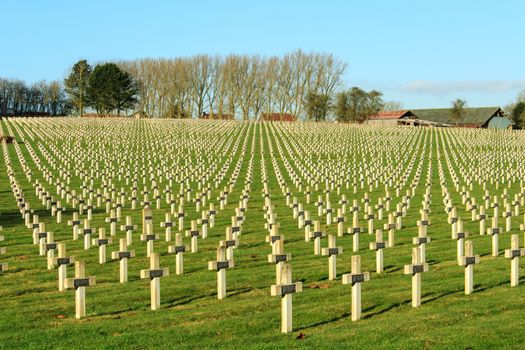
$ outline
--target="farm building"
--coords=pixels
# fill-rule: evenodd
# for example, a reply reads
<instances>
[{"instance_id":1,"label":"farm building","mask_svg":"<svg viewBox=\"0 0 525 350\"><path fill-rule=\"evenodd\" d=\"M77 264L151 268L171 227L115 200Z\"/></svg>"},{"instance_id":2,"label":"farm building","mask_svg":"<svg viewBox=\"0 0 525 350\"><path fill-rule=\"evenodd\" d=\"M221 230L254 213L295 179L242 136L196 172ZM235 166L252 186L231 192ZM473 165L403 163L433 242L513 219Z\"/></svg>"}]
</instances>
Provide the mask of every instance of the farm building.
<instances>
[{"instance_id":1,"label":"farm building","mask_svg":"<svg viewBox=\"0 0 525 350\"><path fill-rule=\"evenodd\" d=\"M511 118L510 119L500 107L483 107L481 108L464 108L464 118L456 124L451 118L451 113L452 109L448 108L432 109L416 109L410 110L421 120L437 123L454 125L459 127L480 128L495 128L502 129L511 128L514 124Z\"/></svg>"},{"instance_id":2,"label":"farm building","mask_svg":"<svg viewBox=\"0 0 525 350\"><path fill-rule=\"evenodd\" d=\"M417 119L417 116L409 110L400 110L398 111L383 111L369 117L364 123L371 125L400 125L401 120L413 119Z\"/></svg>"},{"instance_id":3,"label":"farm building","mask_svg":"<svg viewBox=\"0 0 525 350\"><path fill-rule=\"evenodd\" d=\"M262 113L260 119L262 121L290 121L288 122L296 121L297 119L293 114L289 113Z\"/></svg>"}]
</instances>

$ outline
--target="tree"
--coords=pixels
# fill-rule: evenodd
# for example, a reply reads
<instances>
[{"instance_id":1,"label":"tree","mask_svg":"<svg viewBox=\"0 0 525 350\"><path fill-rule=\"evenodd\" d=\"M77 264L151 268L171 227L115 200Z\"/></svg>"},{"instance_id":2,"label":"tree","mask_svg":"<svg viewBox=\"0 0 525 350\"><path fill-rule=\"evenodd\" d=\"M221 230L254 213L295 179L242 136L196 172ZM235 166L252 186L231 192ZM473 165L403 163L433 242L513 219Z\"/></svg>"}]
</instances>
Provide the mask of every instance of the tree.
<instances>
[{"instance_id":1,"label":"tree","mask_svg":"<svg viewBox=\"0 0 525 350\"><path fill-rule=\"evenodd\" d=\"M397 101L387 101L383 103L383 106L382 111L398 111L403 109L403 105L401 102Z\"/></svg>"},{"instance_id":2,"label":"tree","mask_svg":"<svg viewBox=\"0 0 525 350\"><path fill-rule=\"evenodd\" d=\"M452 109L450 115L450 120L455 121L456 125L464 119L464 109L466 105L466 100L457 99L453 101L452 102Z\"/></svg>"},{"instance_id":3,"label":"tree","mask_svg":"<svg viewBox=\"0 0 525 350\"><path fill-rule=\"evenodd\" d=\"M119 116L120 112L132 108L137 101L136 96L138 89L130 74L122 70L115 63L108 63L96 66L90 76L89 81L88 93L90 105L99 113L107 114L115 110Z\"/></svg>"},{"instance_id":4,"label":"tree","mask_svg":"<svg viewBox=\"0 0 525 350\"><path fill-rule=\"evenodd\" d=\"M525 102L521 101L518 101L514 106L511 113L512 120L513 120L515 124L523 128L525 125L522 120L522 116L525 111Z\"/></svg>"},{"instance_id":5,"label":"tree","mask_svg":"<svg viewBox=\"0 0 525 350\"><path fill-rule=\"evenodd\" d=\"M324 94L318 94L310 92L307 95L305 99L305 108L308 119L317 121L325 120L329 110L330 106L330 99L328 95Z\"/></svg>"},{"instance_id":6,"label":"tree","mask_svg":"<svg viewBox=\"0 0 525 350\"><path fill-rule=\"evenodd\" d=\"M336 100L334 108L334 113L337 121L340 122L346 122L348 121L349 113L348 103L349 95L346 91L341 91L343 92L339 92L336 96Z\"/></svg>"},{"instance_id":7,"label":"tree","mask_svg":"<svg viewBox=\"0 0 525 350\"><path fill-rule=\"evenodd\" d=\"M66 92L75 106L78 114L81 116L83 115L84 107L88 100L87 97L87 92L89 81L90 74L92 69L86 60L80 60L73 66L69 75L64 81L65 89Z\"/></svg>"}]
</instances>

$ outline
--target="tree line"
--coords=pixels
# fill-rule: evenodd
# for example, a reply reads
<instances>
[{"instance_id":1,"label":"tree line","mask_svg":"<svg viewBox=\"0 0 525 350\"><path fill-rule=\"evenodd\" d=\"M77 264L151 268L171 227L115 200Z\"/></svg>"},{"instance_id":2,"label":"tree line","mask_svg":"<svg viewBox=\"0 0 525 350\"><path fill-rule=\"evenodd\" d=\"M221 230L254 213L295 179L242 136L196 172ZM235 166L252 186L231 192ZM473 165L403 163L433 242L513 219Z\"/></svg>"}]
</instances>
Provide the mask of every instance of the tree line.
<instances>
[{"instance_id":1,"label":"tree line","mask_svg":"<svg viewBox=\"0 0 525 350\"><path fill-rule=\"evenodd\" d=\"M331 54L321 53L308 53L298 50L280 57L265 57L257 55L241 55L233 54L226 56L200 55L167 59L143 59L103 63L92 66L84 59L74 64L64 81L50 83L56 93L52 94L41 92L37 96L53 96L35 99L32 85L22 99L14 88L0 98L6 107L2 113L9 109L17 115L32 111L47 112L53 115L70 113L80 115L89 110L102 114L116 114L138 112L147 117L194 118L205 116L214 119L259 119L264 114L289 114L299 119L319 121L333 119L343 122L361 122L380 111L398 109L402 107L399 103L383 101L381 92L376 90L366 91L358 87L346 89L343 81L348 65Z\"/></svg>"},{"instance_id":2,"label":"tree line","mask_svg":"<svg viewBox=\"0 0 525 350\"><path fill-rule=\"evenodd\" d=\"M0 78L0 115L14 114L15 115L28 114L39 115L65 115L70 112L71 106L62 85L60 81L52 81L50 82L42 81L29 85L20 80Z\"/></svg>"}]
</instances>

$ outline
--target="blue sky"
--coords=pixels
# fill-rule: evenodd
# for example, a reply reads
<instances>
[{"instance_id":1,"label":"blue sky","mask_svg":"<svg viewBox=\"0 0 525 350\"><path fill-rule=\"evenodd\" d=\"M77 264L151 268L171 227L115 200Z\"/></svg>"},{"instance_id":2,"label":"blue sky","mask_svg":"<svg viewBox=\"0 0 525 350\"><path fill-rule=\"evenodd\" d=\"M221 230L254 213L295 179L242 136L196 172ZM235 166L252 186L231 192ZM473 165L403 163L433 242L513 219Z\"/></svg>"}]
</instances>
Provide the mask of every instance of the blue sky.
<instances>
[{"instance_id":1,"label":"blue sky","mask_svg":"<svg viewBox=\"0 0 525 350\"><path fill-rule=\"evenodd\" d=\"M282 55L296 49L331 53L348 64L345 85L382 90L386 100L401 101L405 108L448 107L452 98L464 98L470 106L505 105L513 100L521 89L525 89L524 0L479 1L470 0L356 1L287 1L283 0L249 1L116 1L53 1L3 0L0 4L2 32L0 60L0 77L21 78L27 81L63 79L71 66L81 57L93 62L117 59L188 56L200 53L218 54L241 53L266 55Z\"/></svg>"}]
</instances>

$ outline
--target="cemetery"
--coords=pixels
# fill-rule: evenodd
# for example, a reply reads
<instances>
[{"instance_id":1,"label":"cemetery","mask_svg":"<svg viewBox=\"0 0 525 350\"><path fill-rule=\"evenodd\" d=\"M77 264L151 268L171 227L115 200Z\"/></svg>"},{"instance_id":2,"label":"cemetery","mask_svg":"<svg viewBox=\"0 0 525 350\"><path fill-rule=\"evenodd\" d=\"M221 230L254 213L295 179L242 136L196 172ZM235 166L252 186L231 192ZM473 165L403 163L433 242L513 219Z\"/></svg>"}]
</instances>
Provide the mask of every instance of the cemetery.
<instances>
[{"instance_id":1,"label":"cemetery","mask_svg":"<svg viewBox=\"0 0 525 350\"><path fill-rule=\"evenodd\" d=\"M459 128L418 128L344 123L137 118L18 117L1 119L0 200L0 340L3 348L31 348L281 348L509 348L525 343L524 263L525 241L525 133L515 130Z\"/></svg>"}]
</instances>

